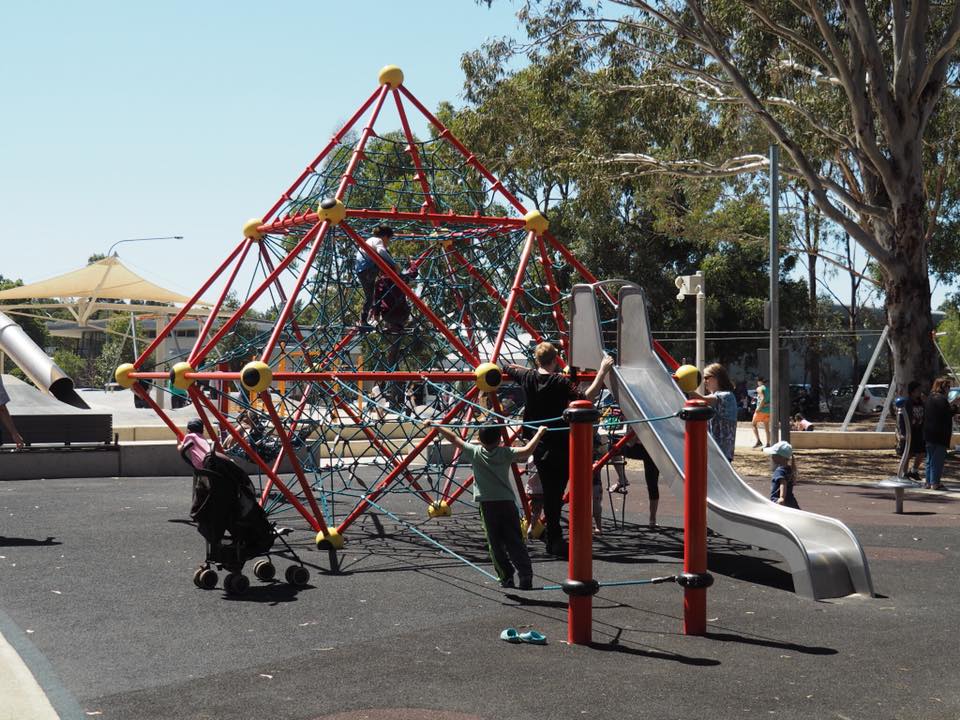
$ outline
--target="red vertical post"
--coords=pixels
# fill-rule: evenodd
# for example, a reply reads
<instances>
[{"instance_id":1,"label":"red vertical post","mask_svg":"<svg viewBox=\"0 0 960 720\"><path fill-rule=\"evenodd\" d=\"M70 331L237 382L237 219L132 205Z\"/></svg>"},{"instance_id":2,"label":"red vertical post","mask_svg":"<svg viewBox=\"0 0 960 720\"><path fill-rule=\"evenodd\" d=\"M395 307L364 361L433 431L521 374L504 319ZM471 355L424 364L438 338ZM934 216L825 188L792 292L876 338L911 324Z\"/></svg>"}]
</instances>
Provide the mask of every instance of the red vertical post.
<instances>
[{"instance_id":1,"label":"red vertical post","mask_svg":"<svg viewBox=\"0 0 960 720\"><path fill-rule=\"evenodd\" d=\"M572 644L589 645L592 640L592 596L599 590L599 585L592 577L592 502L593 424L600 415L590 401L578 400L570 404L564 415L570 425L569 454L569 490L570 494L568 579L561 585L568 596L568 641Z\"/></svg>"},{"instance_id":2,"label":"red vertical post","mask_svg":"<svg viewBox=\"0 0 960 720\"><path fill-rule=\"evenodd\" d=\"M703 400L691 399L686 401L680 416L685 422L684 477L684 558L683 573L678 580L684 591L683 633L687 635L704 635L706 631L706 593L713 580L707 569L707 425L715 410Z\"/></svg>"}]
</instances>

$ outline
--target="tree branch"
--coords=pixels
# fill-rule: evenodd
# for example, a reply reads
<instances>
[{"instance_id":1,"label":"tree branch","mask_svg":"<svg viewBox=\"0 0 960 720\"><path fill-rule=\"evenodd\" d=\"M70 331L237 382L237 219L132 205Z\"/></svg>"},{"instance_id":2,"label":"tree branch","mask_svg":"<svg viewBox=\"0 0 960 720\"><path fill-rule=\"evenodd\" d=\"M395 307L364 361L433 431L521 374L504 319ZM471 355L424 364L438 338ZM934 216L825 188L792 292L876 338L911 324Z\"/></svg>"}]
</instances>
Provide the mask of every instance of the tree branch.
<instances>
[{"instance_id":1,"label":"tree branch","mask_svg":"<svg viewBox=\"0 0 960 720\"><path fill-rule=\"evenodd\" d=\"M687 0L687 5L691 10L706 40L707 51L721 66L734 85L769 132L790 155L808 185L816 203L825 215L839 224L869 253L882 263L890 262L890 253L877 241L875 237L837 208L828 198L825 187L818 174L814 171L804 153L783 128L767 111L749 86L746 80L732 62L720 48L716 32L704 15L698 0Z\"/></svg>"}]
</instances>

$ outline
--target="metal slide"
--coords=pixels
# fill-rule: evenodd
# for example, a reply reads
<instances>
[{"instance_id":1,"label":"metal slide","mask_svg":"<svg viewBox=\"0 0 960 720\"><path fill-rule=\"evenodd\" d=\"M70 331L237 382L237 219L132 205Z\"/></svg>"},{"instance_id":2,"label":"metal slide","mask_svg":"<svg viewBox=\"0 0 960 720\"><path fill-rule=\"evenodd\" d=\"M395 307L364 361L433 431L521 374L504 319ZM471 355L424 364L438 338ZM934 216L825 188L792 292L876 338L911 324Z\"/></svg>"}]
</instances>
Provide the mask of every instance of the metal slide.
<instances>
[{"instance_id":1,"label":"metal slide","mask_svg":"<svg viewBox=\"0 0 960 720\"><path fill-rule=\"evenodd\" d=\"M76 393L72 379L26 334L20 326L4 313L0 312L0 351L9 356L12 360L37 387L50 394L62 402L83 409L89 409L87 403Z\"/></svg>"},{"instance_id":2,"label":"metal slide","mask_svg":"<svg viewBox=\"0 0 960 720\"><path fill-rule=\"evenodd\" d=\"M791 570L796 593L812 599L840 597L855 593L873 596L873 588L866 557L853 532L837 519L776 505L746 484L726 459L711 437L708 441L708 526L725 537L774 551L783 557ZM639 287L626 285L620 289L618 316L618 359L607 381L626 418L633 421L670 415L680 408L686 399L654 351L644 295ZM603 348L595 289L588 285L576 285L571 299L571 364L581 368L598 368ZM676 418L631 426L660 469L661 475L681 497L683 492L684 421Z\"/></svg>"}]
</instances>

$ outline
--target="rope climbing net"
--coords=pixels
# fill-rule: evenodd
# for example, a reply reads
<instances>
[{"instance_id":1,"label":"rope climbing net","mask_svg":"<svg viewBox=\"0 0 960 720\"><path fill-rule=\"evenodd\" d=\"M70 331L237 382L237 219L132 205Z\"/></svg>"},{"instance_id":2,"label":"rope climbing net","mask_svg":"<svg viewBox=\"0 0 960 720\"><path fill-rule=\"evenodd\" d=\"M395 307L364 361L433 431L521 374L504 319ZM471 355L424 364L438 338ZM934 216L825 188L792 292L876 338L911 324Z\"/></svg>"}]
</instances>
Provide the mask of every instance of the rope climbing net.
<instances>
[{"instance_id":1,"label":"rope climbing net","mask_svg":"<svg viewBox=\"0 0 960 720\"><path fill-rule=\"evenodd\" d=\"M458 429L465 437L483 423L501 422L509 438L517 437L523 400L507 386L492 394L481 393L477 370L487 362L529 364L535 344L549 340L565 351L569 340L563 302L574 282L598 282L550 232L544 215L530 211L395 78L383 82L266 214L244 225L243 238L184 308L134 362L118 367L117 381L138 393L179 434L166 412L148 396L141 382L167 383L188 395L211 437L230 440L234 452L252 461L264 477L261 501L271 514L297 513L311 523L319 542L338 547L347 528L385 493L411 493L421 499L431 515L447 513L471 482L440 444L433 420ZM220 292L192 347L175 358L158 357L158 345L213 286ZM357 273L357 259L365 255L376 267L380 277L373 300L380 324L371 327L362 311L367 296ZM394 265L372 250L368 240L385 224L393 233L389 247ZM401 129L381 134L374 129L386 107L395 107ZM419 140L410 130L410 107L427 121L431 139Z\"/></svg>"}]
</instances>

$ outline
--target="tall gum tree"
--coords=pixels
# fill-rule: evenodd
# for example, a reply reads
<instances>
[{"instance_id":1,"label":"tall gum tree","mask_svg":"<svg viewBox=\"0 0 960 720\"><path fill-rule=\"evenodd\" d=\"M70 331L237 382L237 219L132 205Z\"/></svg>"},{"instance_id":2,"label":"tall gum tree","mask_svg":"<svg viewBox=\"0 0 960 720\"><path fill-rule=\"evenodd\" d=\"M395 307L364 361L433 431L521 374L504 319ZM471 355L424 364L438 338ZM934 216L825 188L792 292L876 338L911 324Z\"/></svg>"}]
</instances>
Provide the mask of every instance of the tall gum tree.
<instances>
[{"instance_id":1,"label":"tall gum tree","mask_svg":"<svg viewBox=\"0 0 960 720\"><path fill-rule=\"evenodd\" d=\"M633 0L591 3L574 0L529 0L519 12L533 41L552 43L573 37L607 60L630 58L638 80L613 89L629 93L673 91L714 109L717 124L736 122L737 116L760 128L783 149L782 174L803 181L814 204L874 258L880 269L896 379L901 386L912 379L930 380L938 368L932 338L928 252L943 183L932 181L931 157L939 162L936 140L927 134L946 88L954 99L960 31L960 3L931 4L925 0L888 2L793 0L699 0L652 2ZM767 159L754 144L752 151L725 158L678 158L657 147L612 154L605 160L630 171L720 177L763 170Z\"/></svg>"}]
</instances>

